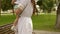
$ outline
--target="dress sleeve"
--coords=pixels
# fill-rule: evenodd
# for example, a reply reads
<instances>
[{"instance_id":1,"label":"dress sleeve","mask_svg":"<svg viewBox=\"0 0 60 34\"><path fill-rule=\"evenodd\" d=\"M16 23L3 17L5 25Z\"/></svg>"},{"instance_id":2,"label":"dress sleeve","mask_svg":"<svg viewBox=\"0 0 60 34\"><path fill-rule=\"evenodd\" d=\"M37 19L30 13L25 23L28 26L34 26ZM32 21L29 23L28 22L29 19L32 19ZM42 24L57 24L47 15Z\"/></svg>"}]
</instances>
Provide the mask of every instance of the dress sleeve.
<instances>
[{"instance_id":1,"label":"dress sleeve","mask_svg":"<svg viewBox=\"0 0 60 34\"><path fill-rule=\"evenodd\" d=\"M18 2L18 7L23 10L27 5L29 2L29 0L20 0L14 3L16 3Z\"/></svg>"}]
</instances>

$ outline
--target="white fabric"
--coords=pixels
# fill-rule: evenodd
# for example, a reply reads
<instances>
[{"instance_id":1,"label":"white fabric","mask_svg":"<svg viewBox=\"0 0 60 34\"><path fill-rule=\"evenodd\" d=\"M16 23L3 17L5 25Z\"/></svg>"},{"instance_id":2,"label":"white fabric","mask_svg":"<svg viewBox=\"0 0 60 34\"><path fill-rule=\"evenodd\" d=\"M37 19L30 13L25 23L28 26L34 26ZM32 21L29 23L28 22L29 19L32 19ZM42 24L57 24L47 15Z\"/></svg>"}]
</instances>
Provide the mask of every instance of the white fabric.
<instances>
[{"instance_id":1,"label":"white fabric","mask_svg":"<svg viewBox=\"0 0 60 34\"><path fill-rule=\"evenodd\" d=\"M17 0L17 1L14 3L19 5L18 6L24 5L23 6L21 6L25 8L29 2L31 0Z\"/></svg>"},{"instance_id":2,"label":"white fabric","mask_svg":"<svg viewBox=\"0 0 60 34\"><path fill-rule=\"evenodd\" d=\"M15 10L20 8L22 11L24 8L25 7L21 4L17 5L15 5L14 7L14 11Z\"/></svg>"},{"instance_id":3,"label":"white fabric","mask_svg":"<svg viewBox=\"0 0 60 34\"><path fill-rule=\"evenodd\" d=\"M20 4L22 4L24 7L24 9L21 15L20 16L22 17L19 18L17 26L16 25L17 32L14 33L17 34L32 34L33 29L31 17L33 12L33 8L31 2L31 0L17 0L15 3L19 5Z\"/></svg>"},{"instance_id":4,"label":"white fabric","mask_svg":"<svg viewBox=\"0 0 60 34\"><path fill-rule=\"evenodd\" d=\"M24 8L25 7L21 4L19 4L18 6L22 11Z\"/></svg>"}]
</instances>

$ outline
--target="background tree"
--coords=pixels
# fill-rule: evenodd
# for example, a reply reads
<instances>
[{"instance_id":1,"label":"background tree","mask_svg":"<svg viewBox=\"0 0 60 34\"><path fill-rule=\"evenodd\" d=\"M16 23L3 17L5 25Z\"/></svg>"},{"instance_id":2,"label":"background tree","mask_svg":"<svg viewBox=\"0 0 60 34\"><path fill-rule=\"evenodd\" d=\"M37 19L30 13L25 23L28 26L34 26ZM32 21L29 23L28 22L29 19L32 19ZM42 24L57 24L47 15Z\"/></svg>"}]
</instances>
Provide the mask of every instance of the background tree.
<instances>
[{"instance_id":1,"label":"background tree","mask_svg":"<svg viewBox=\"0 0 60 34\"><path fill-rule=\"evenodd\" d=\"M57 14L57 16L56 19L57 17L56 22L56 28L59 28L60 30L60 0L58 0L59 5L58 3Z\"/></svg>"},{"instance_id":2,"label":"background tree","mask_svg":"<svg viewBox=\"0 0 60 34\"><path fill-rule=\"evenodd\" d=\"M6 10L12 9L12 7L11 0L7 1L9 0L2 0L2 10L4 11L8 11Z\"/></svg>"},{"instance_id":3,"label":"background tree","mask_svg":"<svg viewBox=\"0 0 60 34\"><path fill-rule=\"evenodd\" d=\"M40 6L40 10L42 7L44 13L45 11L45 10L49 12L47 13L51 13L52 8L54 7L55 1L56 0L40 0L36 3Z\"/></svg>"},{"instance_id":4,"label":"background tree","mask_svg":"<svg viewBox=\"0 0 60 34\"><path fill-rule=\"evenodd\" d=\"M0 17L1 15L1 0L0 1Z\"/></svg>"},{"instance_id":5,"label":"background tree","mask_svg":"<svg viewBox=\"0 0 60 34\"><path fill-rule=\"evenodd\" d=\"M14 10L12 9L14 9L12 4L11 3L12 0L2 0L2 8L1 6L2 10L3 11L12 10L13 12L14 15Z\"/></svg>"},{"instance_id":6,"label":"background tree","mask_svg":"<svg viewBox=\"0 0 60 34\"><path fill-rule=\"evenodd\" d=\"M41 11L42 7L42 0L38 0L40 1L37 1L37 6L38 4Z\"/></svg>"}]
</instances>

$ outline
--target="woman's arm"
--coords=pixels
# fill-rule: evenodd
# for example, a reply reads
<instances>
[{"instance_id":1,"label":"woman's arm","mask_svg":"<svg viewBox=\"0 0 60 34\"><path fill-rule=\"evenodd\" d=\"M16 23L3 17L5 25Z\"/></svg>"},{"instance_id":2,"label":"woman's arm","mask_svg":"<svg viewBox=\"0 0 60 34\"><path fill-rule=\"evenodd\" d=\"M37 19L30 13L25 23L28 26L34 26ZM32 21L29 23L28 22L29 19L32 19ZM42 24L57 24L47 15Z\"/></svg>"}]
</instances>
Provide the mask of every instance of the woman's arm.
<instances>
[{"instance_id":1,"label":"woman's arm","mask_svg":"<svg viewBox=\"0 0 60 34\"><path fill-rule=\"evenodd\" d=\"M13 24L15 26L16 26L18 22L19 16L25 8L30 0L20 0L18 4L18 8L14 11L16 14L16 18ZM16 4L18 2L17 0Z\"/></svg>"},{"instance_id":2,"label":"woman's arm","mask_svg":"<svg viewBox=\"0 0 60 34\"><path fill-rule=\"evenodd\" d=\"M18 20L20 16L20 13L23 11L19 8L15 10L16 18L14 22L13 21L13 26L16 26L18 22Z\"/></svg>"}]
</instances>

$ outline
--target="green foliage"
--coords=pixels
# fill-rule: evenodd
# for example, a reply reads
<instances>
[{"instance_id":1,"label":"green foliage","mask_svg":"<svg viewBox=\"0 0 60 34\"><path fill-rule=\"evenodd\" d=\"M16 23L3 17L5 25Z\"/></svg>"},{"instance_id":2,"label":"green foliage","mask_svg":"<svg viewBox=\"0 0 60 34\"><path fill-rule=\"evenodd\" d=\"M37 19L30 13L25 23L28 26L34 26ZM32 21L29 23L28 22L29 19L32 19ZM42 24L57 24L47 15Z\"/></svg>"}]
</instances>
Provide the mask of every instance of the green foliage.
<instances>
[{"instance_id":1,"label":"green foliage","mask_svg":"<svg viewBox=\"0 0 60 34\"><path fill-rule=\"evenodd\" d=\"M42 0L39 0L37 3L37 5L41 6L42 4Z\"/></svg>"},{"instance_id":2,"label":"green foliage","mask_svg":"<svg viewBox=\"0 0 60 34\"><path fill-rule=\"evenodd\" d=\"M13 4L12 6L11 1L12 0L2 0L2 9L3 11L7 11L8 9L12 9Z\"/></svg>"},{"instance_id":3,"label":"green foliage","mask_svg":"<svg viewBox=\"0 0 60 34\"><path fill-rule=\"evenodd\" d=\"M16 17L15 15L2 15L0 18L0 26L3 25L5 25L13 22Z\"/></svg>"},{"instance_id":4,"label":"green foliage","mask_svg":"<svg viewBox=\"0 0 60 34\"><path fill-rule=\"evenodd\" d=\"M39 0L37 3L39 6L43 8L43 10L51 11L54 6L55 2L55 0Z\"/></svg>"}]
</instances>

